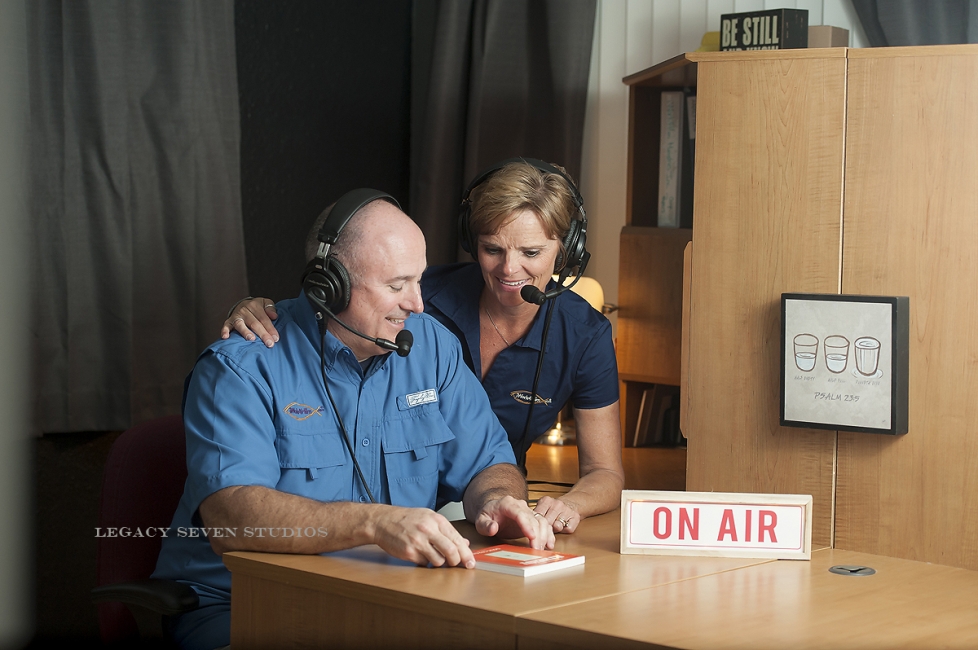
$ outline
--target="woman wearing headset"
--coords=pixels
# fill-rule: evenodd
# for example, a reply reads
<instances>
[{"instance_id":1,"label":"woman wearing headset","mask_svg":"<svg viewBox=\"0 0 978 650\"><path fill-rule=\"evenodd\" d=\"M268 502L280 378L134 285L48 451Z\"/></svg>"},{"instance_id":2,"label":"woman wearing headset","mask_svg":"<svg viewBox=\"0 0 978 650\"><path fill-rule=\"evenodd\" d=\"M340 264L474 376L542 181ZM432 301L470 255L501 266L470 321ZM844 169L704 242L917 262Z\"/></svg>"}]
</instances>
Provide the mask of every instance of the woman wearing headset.
<instances>
[{"instance_id":1,"label":"woman wearing headset","mask_svg":"<svg viewBox=\"0 0 978 650\"><path fill-rule=\"evenodd\" d=\"M586 260L583 202L564 170L539 161L518 159L502 163L480 175L466 193L458 222L462 247L471 252L478 262L429 267L422 280L422 293L426 312L440 321L460 339L466 364L481 379L497 417L507 431L521 468L530 444L549 429L564 404L571 403L576 424L580 479L569 492L556 498L541 497L535 509L549 520L555 533L573 533L583 518L612 510L619 505L623 478L617 366L609 321L575 293L567 292L536 305L520 296L526 284L544 292L556 288L551 275ZM220 333L226 338L232 328L251 340L257 335L270 347L277 336L271 320L277 317L271 300L256 298L238 303Z\"/></svg>"}]
</instances>

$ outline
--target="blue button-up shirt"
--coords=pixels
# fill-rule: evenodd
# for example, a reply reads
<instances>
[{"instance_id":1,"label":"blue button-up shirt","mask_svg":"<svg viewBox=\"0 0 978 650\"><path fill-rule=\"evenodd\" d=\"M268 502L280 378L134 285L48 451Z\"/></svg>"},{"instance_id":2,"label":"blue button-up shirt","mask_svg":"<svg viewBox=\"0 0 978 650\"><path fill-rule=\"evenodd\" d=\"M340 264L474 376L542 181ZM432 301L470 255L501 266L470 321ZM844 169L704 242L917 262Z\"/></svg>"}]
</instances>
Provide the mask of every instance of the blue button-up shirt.
<instances>
[{"instance_id":1,"label":"blue button-up shirt","mask_svg":"<svg viewBox=\"0 0 978 650\"><path fill-rule=\"evenodd\" d=\"M168 537L164 541L155 576L183 580L203 594L219 598L230 592L230 576L204 536L190 536L200 523L196 513L201 502L214 492L230 486L257 485L322 501L369 501L343 440L341 428L325 392L320 364L320 336L315 318L304 296L277 304L280 340L272 349L236 336L214 343L200 357L187 383L184 401L184 417L187 433L188 480ZM423 314L410 316L405 323L416 341L408 358L386 354L367 366L366 374L349 348L327 332L324 357L327 380L361 470L377 502L402 506L437 508L445 502L461 500L467 485L479 472L494 464L515 462L514 454L479 382L463 361L458 340L435 320ZM235 534L248 535L247 527Z\"/></svg>"}]
</instances>

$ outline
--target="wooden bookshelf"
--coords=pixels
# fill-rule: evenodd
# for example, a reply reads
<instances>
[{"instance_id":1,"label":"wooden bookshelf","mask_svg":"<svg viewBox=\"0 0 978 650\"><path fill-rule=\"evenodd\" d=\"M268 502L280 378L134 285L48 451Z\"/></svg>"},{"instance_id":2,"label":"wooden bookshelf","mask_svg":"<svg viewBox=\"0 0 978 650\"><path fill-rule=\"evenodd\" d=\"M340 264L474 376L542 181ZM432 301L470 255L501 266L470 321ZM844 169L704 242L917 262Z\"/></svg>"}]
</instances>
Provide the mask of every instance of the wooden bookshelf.
<instances>
[{"instance_id":1,"label":"wooden bookshelf","mask_svg":"<svg viewBox=\"0 0 978 650\"><path fill-rule=\"evenodd\" d=\"M618 340L618 358L621 383L621 411L624 446L630 446L634 436L642 393L655 384L680 385L680 357L682 325L683 250L693 235L690 228L657 228L657 206L658 194L660 129L660 96L664 90L690 90L696 86L696 67L685 54L623 79L629 89L629 113L626 224L620 236Z\"/></svg>"}]
</instances>

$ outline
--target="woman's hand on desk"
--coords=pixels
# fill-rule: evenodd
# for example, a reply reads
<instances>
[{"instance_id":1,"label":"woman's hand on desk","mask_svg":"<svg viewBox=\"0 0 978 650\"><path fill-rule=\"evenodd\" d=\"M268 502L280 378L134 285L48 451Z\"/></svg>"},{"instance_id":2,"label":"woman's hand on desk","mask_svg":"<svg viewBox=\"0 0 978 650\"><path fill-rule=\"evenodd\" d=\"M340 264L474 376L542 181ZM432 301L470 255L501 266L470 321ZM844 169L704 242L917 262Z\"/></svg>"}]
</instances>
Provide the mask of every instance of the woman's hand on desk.
<instances>
[{"instance_id":1,"label":"woman's hand on desk","mask_svg":"<svg viewBox=\"0 0 978 650\"><path fill-rule=\"evenodd\" d=\"M537 503L535 512L543 516L551 526L554 533L564 533L569 534L575 532L582 518L575 506L571 502L553 498L549 496L542 496Z\"/></svg>"}]
</instances>

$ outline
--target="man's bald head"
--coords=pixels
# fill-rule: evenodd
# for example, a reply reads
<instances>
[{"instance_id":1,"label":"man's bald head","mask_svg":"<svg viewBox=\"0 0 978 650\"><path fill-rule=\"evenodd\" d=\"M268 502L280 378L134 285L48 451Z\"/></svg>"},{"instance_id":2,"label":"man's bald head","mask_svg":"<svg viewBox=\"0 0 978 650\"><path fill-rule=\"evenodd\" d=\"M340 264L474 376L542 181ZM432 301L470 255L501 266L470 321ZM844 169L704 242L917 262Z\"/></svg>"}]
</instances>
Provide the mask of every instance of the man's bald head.
<instances>
[{"instance_id":1,"label":"man's bald head","mask_svg":"<svg viewBox=\"0 0 978 650\"><path fill-rule=\"evenodd\" d=\"M423 234L415 223L402 211L387 200L377 199L364 206L351 217L340 233L337 241L332 247L330 252L350 273L352 284L363 273L364 265L372 256L376 256L379 249L402 238L420 238L423 247ZM314 223L307 237L305 249L307 261L315 257L319 248L319 232L336 203L334 203L321 213Z\"/></svg>"},{"instance_id":2,"label":"man's bald head","mask_svg":"<svg viewBox=\"0 0 978 650\"><path fill-rule=\"evenodd\" d=\"M338 259L346 266L351 275L351 283L356 285L356 278L364 275L369 267L382 262L384 258L403 248L408 247L420 252L423 260L425 248L424 237L419 227L401 210L387 201L379 200L369 204L356 213L351 221L356 221L350 238L344 242L342 235L339 242L340 247L336 254Z\"/></svg>"}]
</instances>

